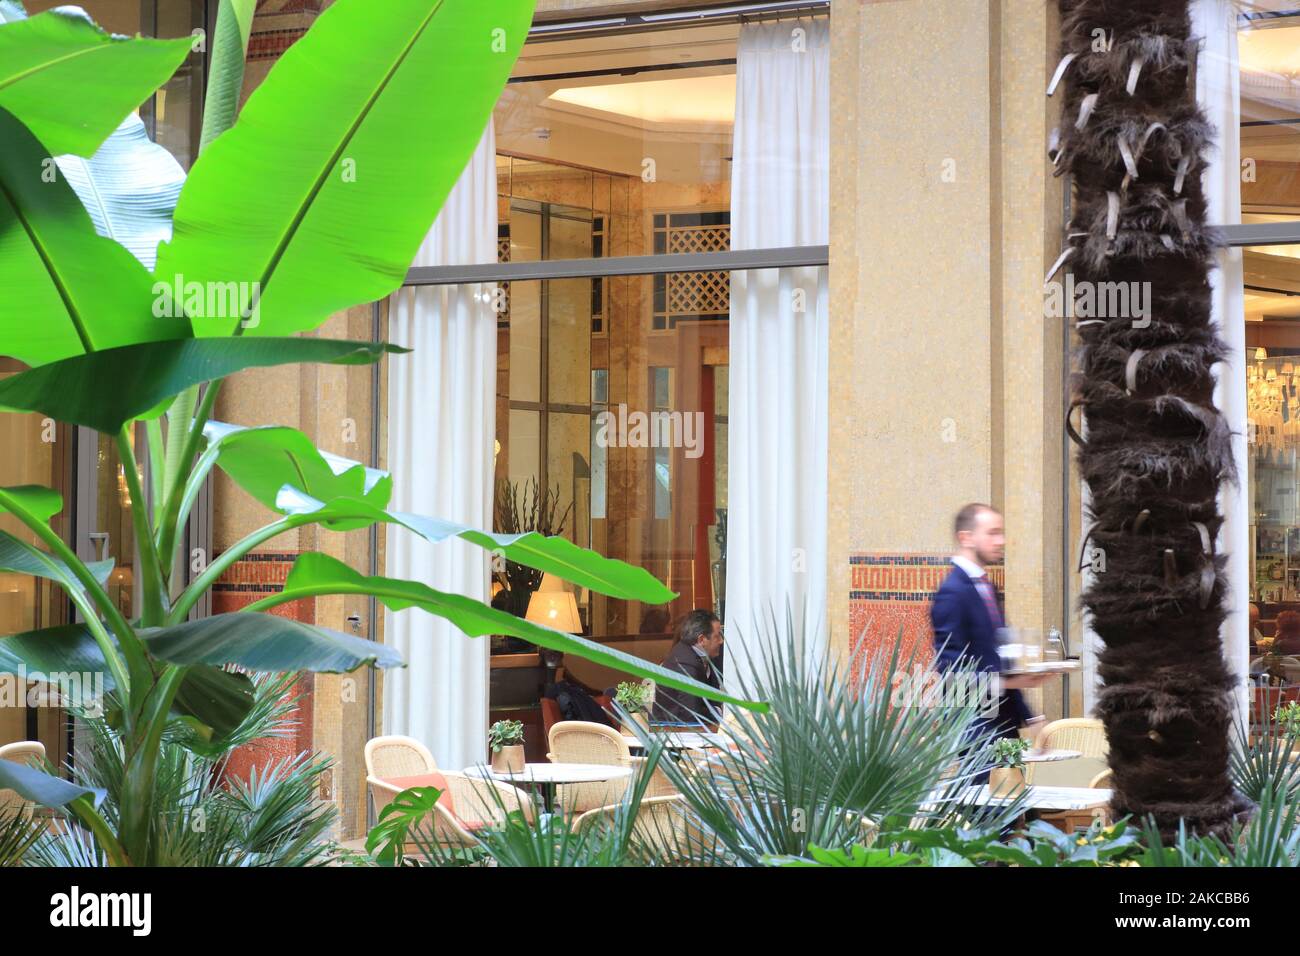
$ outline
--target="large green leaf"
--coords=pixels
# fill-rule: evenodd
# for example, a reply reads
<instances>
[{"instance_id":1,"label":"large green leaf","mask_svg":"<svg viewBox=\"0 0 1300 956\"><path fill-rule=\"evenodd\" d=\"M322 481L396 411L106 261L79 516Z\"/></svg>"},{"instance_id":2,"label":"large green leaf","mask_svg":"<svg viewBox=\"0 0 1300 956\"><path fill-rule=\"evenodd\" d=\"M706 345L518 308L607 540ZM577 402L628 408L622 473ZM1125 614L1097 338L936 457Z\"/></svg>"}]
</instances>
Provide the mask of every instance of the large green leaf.
<instances>
[{"instance_id":1,"label":"large green leaf","mask_svg":"<svg viewBox=\"0 0 1300 956\"><path fill-rule=\"evenodd\" d=\"M0 674L24 674L30 679L45 679L88 708L93 710L95 702L86 695L115 692L116 684L99 647L84 624L71 624L0 637ZM218 739L236 729L252 708L255 698L252 682L247 675L227 671L213 665L199 664L187 670L173 704L174 713L196 719Z\"/></svg>"},{"instance_id":2,"label":"large green leaf","mask_svg":"<svg viewBox=\"0 0 1300 956\"><path fill-rule=\"evenodd\" d=\"M46 773L38 769L7 760L0 760L0 789L13 790L25 799L43 806L57 808L63 807L82 797L88 797L96 808L106 796L106 791L82 787Z\"/></svg>"},{"instance_id":3,"label":"large green leaf","mask_svg":"<svg viewBox=\"0 0 1300 956\"><path fill-rule=\"evenodd\" d=\"M111 693L116 686L105 662L104 655L84 624L69 624L0 637L0 673L13 675L25 673L33 680L42 675L66 690L70 689L74 678L81 686L82 693L72 695L82 697L86 706L93 706L83 695L101 690L105 693ZM102 686L95 686L102 678Z\"/></svg>"},{"instance_id":4,"label":"large green leaf","mask_svg":"<svg viewBox=\"0 0 1300 956\"><path fill-rule=\"evenodd\" d=\"M655 604L671 601L677 595L646 570L574 545L565 538L532 532L517 534L490 533L462 524L438 518L387 510L376 506L372 502L353 498L339 498L323 502L306 495L287 483L277 496L275 508L284 514L308 517L332 530L351 530L377 523L397 524L434 543L456 536L499 554L505 559L560 576L569 581L613 597Z\"/></svg>"},{"instance_id":5,"label":"large green leaf","mask_svg":"<svg viewBox=\"0 0 1300 956\"><path fill-rule=\"evenodd\" d=\"M306 435L292 428L277 426L249 428L209 421L203 432L209 444L202 458L215 461L242 488L267 507L274 507L279 490L288 483L320 501L343 497L363 499L381 508L387 505L392 492L392 479L388 473L369 468L360 463L318 450Z\"/></svg>"},{"instance_id":6,"label":"large green leaf","mask_svg":"<svg viewBox=\"0 0 1300 956\"><path fill-rule=\"evenodd\" d=\"M152 282L147 271L122 245L98 235L78 196L57 172L51 155L13 115L0 108L0 258L0 352L34 366L95 350L189 334L184 319L155 317L151 311ZM0 36L14 28L0 26Z\"/></svg>"},{"instance_id":7,"label":"large green leaf","mask_svg":"<svg viewBox=\"0 0 1300 956\"><path fill-rule=\"evenodd\" d=\"M61 8L0 25L0 107L19 117L52 152L90 156L125 117L171 77L191 50L192 38L160 39L111 35L95 25L83 11L73 8ZM5 20L14 12L11 6Z\"/></svg>"},{"instance_id":8,"label":"large green leaf","mask_svg":"<svg viewBox=\"0 0 1300 956\"><path fill-rule=\"evenodd\" d=\"M184 170L168 150L150 140L142 119L135 113L128 116L90 159L72 155L56 156L58 167L85 207L98 234L113 239L128 249L146 269L153 269L158 244L171 236L173 210L185 179Z\"/></svg>"},{"instance_id":9,"label":"large green leaf","mask_svg":"<svg viewBox=\"0 0 1300 956\"><path fill-rule=\"evenodd\" d=\"M219 135L233 125L242 86L247 49L257 0L220 0L213 38L203 116L203 124L199 148L200 154Z\"/></svg>"},{"instance_id":10,"label":"large green leaf","mask_svg":"<svg viewBox=\"0 0 1300 956\"><path fill-rule=\"evenodd\" d=\"M379 360L385 353L406 351L386 344L296 337L281 339L187 339L145 343L81 355L31 369L0 381L0 408L24 411L37 411L61 421L88 426L104 433L116 433L125 423L155 411L161 415L160 404L191 385L220 378L246 368L308 362L339 364L368 364Z\"/></svg>"},{"instance_id":11,"label":"large green leaf","mask_svg":"<svg viewBox=\"0 0 1300 956\"><path fill-rule=\"evenodd\" d=\"M44 486L32 485L0 487L0 513L7 513L37 522L48 523L49 519L63 510L63 500L59 492Z\"/></svg>"},{"instance_id":12,"label":"large green leaf","mask_svg":"<svg viewBox=\"0 0 1300 956\"><path fill-rule=\"evenodd\" d=\"M381 299L399 287L421 242L477 145L526 36L531 18L532 0L383 0L336 0L284 54L243 107L235 125L211 143L192 168L176 209L174 238L160 248L157 275L165 281L178 274L200 282L235 282L256 287L261 293L260 324L245 328L243 335L281 335L315 327L336 310ZM195 335L230 336L236 327L227 317L190 313Z\"/></svg>"},{"instance_id":13,"label":"large green leaf","mask_svg":"<svg viewBox=\"0 0 1300 956\"><path fill-rule=\"evenodd\" d=\"M252 680L245 674L228 671L217 665L202 664L189 667L173 702L173 712L194 718L212 731L206 742L213 745L240 726L255 704L256 694Z\"/></svg>"},{"instance_id":14,"label":"large green leaf","mask_svg":"<svg viewBox=\"0 0 1300 956\"><path fill-rule=\"evenodd\" d=\"M372 595L392 611L415 607L448 620L471 637L500 634L519 637L541 647L572 654L640 678L648 678L660 684L712 699L764 711L767 706L743 700L632 655L592 641L535 624L462 595L438 591L421 583L397 579L364 576L340 561L325 554L308 552L297 558L286 580L283 592L258 602L256 608L327 594Z\"/></svg>"},{"instance_id":15,"label":"large green leaf","mask_svg":"<svg viewBox=\"0 0 1300 956\"><path fill-rule=\"evenodd\" d=\"M76 586L74 573L62 559L29 545L6 532L0 530L0 571L41 577L70 586ZM103 561L86 563L94 578L102 585L106 582L116 562L111 558Z\"/></svg>"},{"instance_id":16,"label":"large green leaf","mask_svg":"<svg viewBox=\"0 0 1300 956\"><path fill-rule=\"evenodd\" d=\"M336 673L348 672L364 664L385 668L404 665L400 655L392 648L357 637L270 614L250 614L237 612L218 615L164 628L143 630L141 634L151 653L160 660L186 665L205 663L215 665L235 664L248 670L262 672L306 671Z\"/></svg>"}]
</instances>

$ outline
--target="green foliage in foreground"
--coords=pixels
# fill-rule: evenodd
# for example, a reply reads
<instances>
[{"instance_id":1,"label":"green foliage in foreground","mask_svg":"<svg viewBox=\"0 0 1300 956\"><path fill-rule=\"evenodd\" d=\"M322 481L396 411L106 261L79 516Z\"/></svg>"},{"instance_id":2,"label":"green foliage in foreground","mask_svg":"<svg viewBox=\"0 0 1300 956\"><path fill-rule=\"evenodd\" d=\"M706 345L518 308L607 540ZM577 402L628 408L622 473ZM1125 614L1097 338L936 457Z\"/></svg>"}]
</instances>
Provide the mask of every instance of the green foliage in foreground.
<instances>
[{"instance_id":1,"label":"green foliage in foreground","mask_svg":"<svg viewBox=\"0 0 1300 956\"><path fill-rule=\"evenodd\" d=\"M118 864L314 862L318 818L301 822L288 843L266 839L262 806L309 806L311 761L278 764L240 789L205 789L202 761L230 752L256 705L247 674L401 666L391 648L263 612L276 601L203 620L188 619L207 591L236 561L280 535L312 525L335 533L385 524L435 543L454 537L614 597L660 604L675 595L646 571L538 533L507 535L389 509L391 479L321 452L294 430L214 427L210 420L224 378L244 369L298 363L371 364L406 350L388 344L301 337L341 310L394 292L481 136L528 32L532 0L473 3L439 0L337 0L283 56L234 118L253 6L251 0L221 0L200 153L167 215L179 167L158 161L157 146L136 135L163 180L97 178L131 149L128 113L171 75L185 55L191 38L159 41L110 37L79 11L54 10L29 18L10 0L0 3L0 316L0 352L31 367L0 382L0 412L30 412L95 429L115 442L129 499L140 606L129 621L104 588L105 567L83 563L50 524L64 502L48 487L0 487L0 512L22 524L31 537L0 539L0 571L43 576L59 585L79 614L76 624L0 639L0 672L75 670L104 680L103 719L86 714L96 745L70 782L41 770L0 760L0 787L69 816L65 840L34 845L42 859ZM470 635L513 634L714 699L757 707L645 662L420 584L362 576L322 555L304 554L294 569L289 599L330 594L373 595L394 611L413 606L448 619ZM273 518L186 579L181 547L191 507L215 467L273 513ZM90 161L65 163L102 213L93 220L69 180L45 175L64 151ZM192 836L229 827L229 840L204 841ZM170 239L157 243L159 224L170 219Z\"/></svg>"},{"instance_id":2,"label":"green foliage in foreground","mask_svg":"<svg viewBox=\"0 0 1300 956\"><path fill-rule=\"evenodd\" d=\"M1255 866L1300 866L1297 733L1285 723L1268 723L1253 734L1239 733L1233 755L1234 784L1258 802L1257 811L1224 840L1183 832L1166 844L1150 822L1127 819L1066 833L1043 820L1026 820L1023 794L998 807L978 807L965 798L966 787L997 763L993 741L974 732L974 707L889 706L896 679L911 672L913 662L897 656L847 668L805 661L796 627L788 620L760 625L769 651L753 682L742 690L771 702L768 712L729 714L719 730L729 747L708 757L669 753L660 735L646 737L648 767L630 793L594 827L545 813L532 822L498 804L497 823L477 832L477 847L453 851L410 837L436 798L412 791L390 823L371 832L372 848L423 865L565 866L1014 867ZM661 812L648 821L643 809L650 769L659 767L681 794L656 806Z\"/></svg>"}]
</instances>

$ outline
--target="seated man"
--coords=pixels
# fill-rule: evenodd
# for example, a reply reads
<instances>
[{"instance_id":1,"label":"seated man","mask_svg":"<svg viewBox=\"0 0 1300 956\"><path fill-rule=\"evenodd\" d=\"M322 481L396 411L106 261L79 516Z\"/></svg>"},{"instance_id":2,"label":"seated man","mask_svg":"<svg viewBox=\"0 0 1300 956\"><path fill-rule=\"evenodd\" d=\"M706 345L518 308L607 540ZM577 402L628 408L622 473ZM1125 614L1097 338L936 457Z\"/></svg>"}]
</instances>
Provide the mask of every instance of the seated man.
<instances>
[{"instance_id":1,"label":"seated man","mask_svg":"<svg viewBox=\"0 0 1300 956\"><path fill-rule=\"evenodd\" d=\"M721 687L720 673L713 660L720 658L723 645L721 620L710 611L697 608L689 612L678 623L675 642L661 665L665 668L714 687ZM656 722L683 723L717 723L720 718L716 705L698 696L659 684L656 690L652 719Z\"/></svg>"}]
</instances>

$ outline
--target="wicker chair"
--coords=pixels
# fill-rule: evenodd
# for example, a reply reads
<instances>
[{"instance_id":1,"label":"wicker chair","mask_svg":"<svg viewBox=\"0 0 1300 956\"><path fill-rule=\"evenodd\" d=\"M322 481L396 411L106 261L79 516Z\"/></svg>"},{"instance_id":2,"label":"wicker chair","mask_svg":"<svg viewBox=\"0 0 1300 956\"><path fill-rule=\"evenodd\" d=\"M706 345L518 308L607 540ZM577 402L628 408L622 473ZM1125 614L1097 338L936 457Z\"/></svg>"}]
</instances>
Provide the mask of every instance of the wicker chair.
<instances>
[{"instance_id":1,"label":"wicker chair","mask_svg":"<svg viewBox=\"0 0 1300 956\"><path fill-rule=\"evenodd\" d=\"M39 764L44 762L46 755L46 749L40 741L22 741L0 746L0 759L27 765ZM7 816L13 813L16 808L20 808L23 816L29 816L35 811L35 805L11 789L0 789L0 816Z\"/></svg>"},{"instance_id":2,"label":"wicker chair","mask_svg":"<svg viewBox=\"0 0 1300 956\"><path fill-rule=\"evenodd\" d=\"M1092 718L1066 718L1048 723L1039 734L1035 745L1040 749L1064 749L1080 751L1081 756L1072 760L1049 763L1029 763L1026 768L1026 784L1083 786L1102 769L1109 751L1102 721Z\"/></svg>"},{"instance_id":3,"label":"wicker chair","mask_svg":"<svg viewBox=\"0 0 1300 956\"><path fill-rule=\"evenodd\" d=\"M534 803L527 794L509 785L494 780L482 779L455 772L440 772L447 784L446 795L435 806L431 826L423 826L420 836L426 842L435 842L445 848L468 848L478 843L474 832L486 824L502 823L509 812L520 811L530 824L534 821ZM383 779L372 775L367 777L367 783L374 802L376 814L380 814L405 787L398 782L402 777ZM418 853L418 841L413 836L406 845L407 853Z\"/></svg>"},{"instance_id":4,"label":"wicker chair","mask_svg":"<svg viewBox=\"0 0 1300 956\"><path fill-rule=\"evenodd\" d=\"M577 763L629 767L633 766L628 745L622 734L610 727L592 722L576 721L562 721L553 725L550 732L548 759L555 763ZM629 777L615 780L577 784L563 784L556 787L556 803L567 814L579 813L615 804L621 800L629 785Z\"/></svg>"},{"instance_id":5,"label":"wicker chair","mask_svg":"<svg viewBox=\"0 0 1300 956\"><path fill-rule=\"evenodd\" d=\"M437 772L438 768L432 754L424 744L414 738L398 735L389 735L371 739L365 744L364 756L367 775L382 779L386 778L403 777Z\"/></svg>"},{"instance_id":6,"label":"wicker chair","mask_svg":"<svg viewBox=\"0 0 1300 956\"><path fill-rule=\"evenodd\" d=\"M1092 778L1088 785L1091 789L1110 789L1113 785L1113 773L1111 769L1107 768Z\"/></svg>"},{"instance_id":7,"label":"wicker chair","mask_svg":"<svg viewBox=\"0 0 1300 956\"><path fill-rule=\"evenodd\" d=\"M676 796L644 797L640 802L635 820L632 825L632 835L636 848L662 862L681 862L691 857L691 846L699 847L700 834L697 828L690 825L684 797ZM577 834L593 827L612 826L621 805L616 804L588 810L576 818L572 827Z\"/></svg>"}]
</instances>

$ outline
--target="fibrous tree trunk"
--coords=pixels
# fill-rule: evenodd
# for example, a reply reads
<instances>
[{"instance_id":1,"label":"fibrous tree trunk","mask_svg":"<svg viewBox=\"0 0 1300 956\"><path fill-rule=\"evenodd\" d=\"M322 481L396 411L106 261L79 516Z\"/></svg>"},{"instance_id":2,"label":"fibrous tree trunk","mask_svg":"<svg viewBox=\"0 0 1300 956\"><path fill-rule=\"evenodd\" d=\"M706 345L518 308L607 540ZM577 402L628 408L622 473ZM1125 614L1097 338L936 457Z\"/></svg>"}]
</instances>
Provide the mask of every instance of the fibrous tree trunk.
<instances>
[{"instance_id":1,"label":"fibrous tree trunk","mask_svg":"<svg viewBox=\"0 0 1300 956\"><path fill-rule=\"evenodd\" d=\"M1062 121L1049 151L1059 171L1072 174L1075 198L1064 262L1080 298L1072 316L1082 343L1073 394L1087 424L1077 457L1092 500L1084 556L1096 573L1082 600L1100 640L1098 713L1108 734L1116 814L1152 815L1165 833L1184 822L1197 833L1222 833L1250 806L1234 789L1228 772L1229 738L1236 709L1235 678L1224 660L1220 634L1227 588L1223 559L1213 545L1222 523L1216 496L1222 482L1235 480L1229 427L1213 404L1214 366L1227 352L1211 321L1210 273L1217 239L1206 225L1201 172L1215 134L1197 106L1193 77L1198 45L1184 0L1062 0L1062 60L1052 86L1062 102Z\"/></svg>"}]
</instances>

